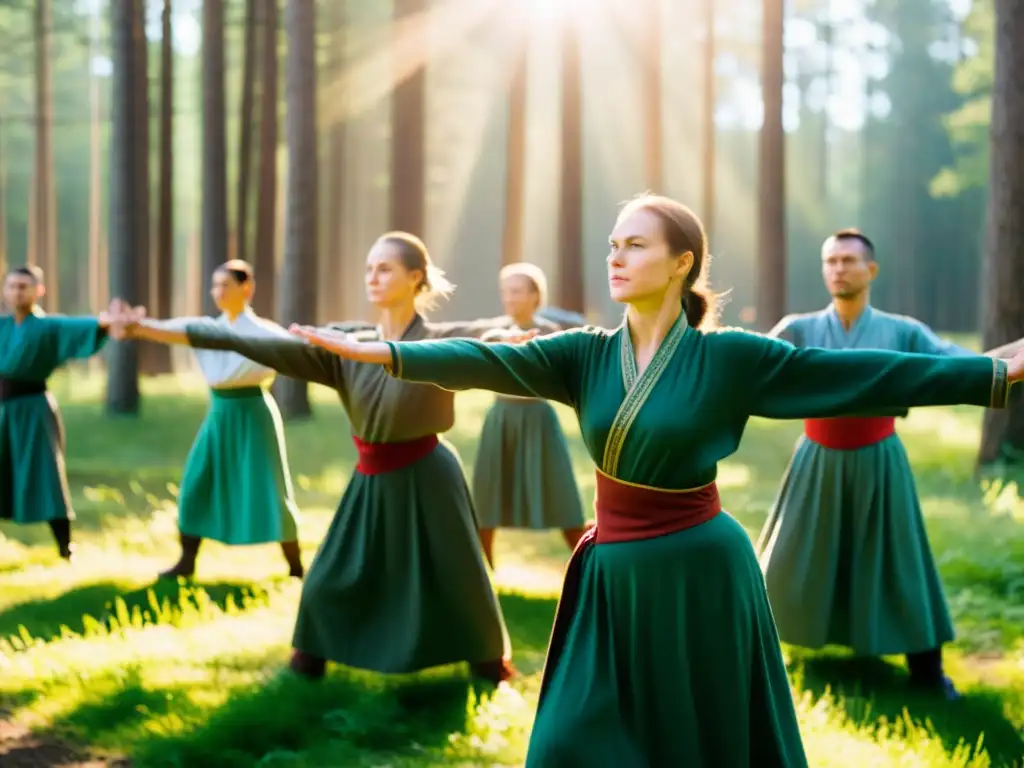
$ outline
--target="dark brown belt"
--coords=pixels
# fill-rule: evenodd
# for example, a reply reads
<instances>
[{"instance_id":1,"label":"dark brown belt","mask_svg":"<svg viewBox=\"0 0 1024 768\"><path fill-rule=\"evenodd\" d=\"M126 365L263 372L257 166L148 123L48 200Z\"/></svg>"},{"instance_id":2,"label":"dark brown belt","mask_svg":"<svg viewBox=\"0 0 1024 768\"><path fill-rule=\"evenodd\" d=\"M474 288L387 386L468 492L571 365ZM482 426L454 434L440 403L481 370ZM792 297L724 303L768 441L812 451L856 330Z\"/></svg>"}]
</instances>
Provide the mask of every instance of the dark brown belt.
<instances>
[{"instance_id":1,"label":"dark brown belt","mask_svg":"<svg viewBox=\"0 0 1024 768\"><path fill-rule=\"evenodd\" d=\"M29 381L4 378L0 377L0 402L27 396L46 393L47 389L46 381Z\"/></svg>"}]
</instances>

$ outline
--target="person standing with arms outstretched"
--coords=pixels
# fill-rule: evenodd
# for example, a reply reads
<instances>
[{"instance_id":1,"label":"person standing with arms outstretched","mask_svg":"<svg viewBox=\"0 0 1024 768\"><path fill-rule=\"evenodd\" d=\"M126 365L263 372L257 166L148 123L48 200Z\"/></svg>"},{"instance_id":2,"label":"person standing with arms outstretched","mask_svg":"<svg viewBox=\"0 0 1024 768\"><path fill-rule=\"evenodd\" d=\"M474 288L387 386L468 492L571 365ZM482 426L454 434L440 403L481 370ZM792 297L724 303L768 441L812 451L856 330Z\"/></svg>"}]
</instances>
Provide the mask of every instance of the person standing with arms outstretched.
<instances>
[{"instance_id":1,"label":"person standing with arms outstretched","mask_svg":"<svg viewBox=\"0 0 1024 768\"><path fill-rule=\"evenodd\" d=\"M771 604L782 641L804 647L845 646L862 656L906 655L911 684L954 699L959 695L943 670L942 645L954 638L953 626L930 546L909 460L895 429L895 417L906 415L906 409L886 410L872 415L808 420L758 543ZM801 347L890 351L964 357L976 354L942 339L919 320L880 311L870 305L870 289L879 267L872 241L858 230L845 228L826 239L821 252L823 279L833 301L822 311L785 317L769 334ZM985 354L999 357L1013 344Z\"/></svg>"},{"instance_id":2,"label":"person standing with arms outstretched","mask_svg":"<svg viewBox=\"0 0 1024 768\"><path fill-rule=\"evenodd\" d=\"M45 294L44 274L37 266L11 269L3 278L3 300L10 314L0 317L0 520L9 520L20 524L49 523L61 558L72 559L71 524L75 517L71 502L65 467L65 435L59 407L47 390L47 381L57 368L74 359L84 359L99 353L106 340L107 314L98 318L48 315L36 303Z\"/></svg>"},{"instance_id":3,"label":"person standing with arms outstretched","mask_svg":"<svg viewBox=\"0 0 1024 768\"><path fill-rule=\"evenodd\" d=\"M126 312L122 327L135 338L237 352L286 376L335 388L348 415L359 461L304 582L293 641L292 670L311 679L324 676L327 660L375 672L403 674L456 662L469 662L475 675L498 684L514 675L509 642L501 610L479 547L473 505L458 455L439 435L454 426L454 395L434 386L396 381L377 366L345 361L294 338L256 337L213 322L190 322L183 331L169 331ZM431 323L421 313L452 290L441 271L434 266L423 243L410 233L392 232L379 237L367 256L364 280L368 299L379 311L379 324L368 337L409 341L459 335L478 336L498 326L495 322Z\"/></svg>"},{"instance_id":4,"label":"person standing with arms outstretched","mask_svg":"<svg viewBox=\"0 0 1024 768\"><path fill-rule=\"evenodd\" d=\"M292 577L302 578L304 573L298 537L298 512L289 470L281 413L269 390L275 371L232 351L196 349L194 355L210 389L211 405L186 461L178 497L178 522L182 552L176 565L161 574L162 578L193 577L202 540L209 539L231 546L279 543ZM256 286L251 265L235 259L220 266L212 276L211 296L222 314L215 319L193 317L164 320L158 327L179 332L193 324L210 323L244 335L272 339L288 336L280 325L255 315L250 305Z\"/></svg>"},{"instance_id":5,"label":"person standing with arms outstretched","mask_svg":"<svg viewBox=\"0 0 1024 768\"><path fill-rule=\"evenodd\" d=\"M611 297L627 306L623 323L614 330L587 328L536 338L520 345L465 340L361 342L331 330L292 326L293 333L348 360L378 364L401 381L428 382L453 391L476 389L557 400L576 409L585 443L597 466L596 527L585 535L570 561L552 633L526 768L619 768L626 766L801 768L807 765L777 634L754 547L741 525L723 511L715 481L718 462L735 452L749 417L820 418L870 409L952 404L1004 407L1010 383L1024 377L1024 354L1009 363L980 356L957 358L884 352L799 349L786 342L743 331L712 332L715 296L706 289L708 247L700 219L682 204L661 196L643 196L623 207L611 236L607 267Z\"/></svg>"},{"instance_id":6,"label":"person standing with arms outstretched","mask_svg":"<svg viewBox=\"0 0 1024 768\"><path fill-rule=\"evenodd\" d=\"M472 490L478 518L480 539L488 562L494 567L493 545L496 528L512 528L540 530L559 529L570 549L574 549L585 530L583 509L566 440L554 408L543 399L498 395L485 420L473 469ZM511 325L525 331L535 329L544 334L560 331L559 325L538 316L538 311L546 304L547 282L545 273L531 263L516 263L505 266L499 274L502 304Z\"/></svg>"}]
</instances>

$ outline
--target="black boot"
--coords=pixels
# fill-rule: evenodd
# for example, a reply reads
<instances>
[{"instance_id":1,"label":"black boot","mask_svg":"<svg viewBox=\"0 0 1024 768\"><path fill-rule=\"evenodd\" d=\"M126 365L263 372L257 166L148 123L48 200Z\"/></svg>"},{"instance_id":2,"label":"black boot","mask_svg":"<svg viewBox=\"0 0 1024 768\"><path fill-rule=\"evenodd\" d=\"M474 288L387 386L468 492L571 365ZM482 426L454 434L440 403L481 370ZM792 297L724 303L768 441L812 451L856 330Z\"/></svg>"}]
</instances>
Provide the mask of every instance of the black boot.
<instances>
[{"instance_id":1,"label":"black boot","mask_svg":"<svg viewBox=\"0 0 1024 768\"><path fill-rule=\"evenodd\" d=\"M907 654L907 662L911 685L916 688L937 693L949 701L961 698L953 683L944 673L941 647L917 653Z\"/></svg>"},{"instance_id":2,"label":"black boot","mask_svg":"<svg viewBox=\"0 0 1024 768\"><path fill-rule=\"evenodd\" d=\"M289 667L292 672L304 678L311 680L320 680L325 676L326 670L326 660L322 658L308 654L297 649L293 649Z\"/></svg>"},{"instance_id":3,"label":"black boot","mask_svg":"<svg viewBox=\"0 0 1024 768\"><path fill-rule=\"evenodd\" d=\"M302 563L300 547L298 541L291 541L289 542L281 542L281 548L285 558L289 566L289 576L302 579L304 575L304 568Z\"/></svg>"},{"instance_id":4,"label":"black boot","mask_svg":"<svg viewBox=\"0 0 1024 768\"><path fill-rule=\"evenodd\" d=\"M202 538L181 534L181 555L177 564L171 568L159 574L160 578L176 578L181 577L188 578L194 576L196 561Z\"/></svg>"},{"instance_id":5,"label":"black boot","mask_svg":"<svg viewBox=\"0 0 1024 768\"><path fill-rule=\"evenodd\" d=\"M70 519L60 519L48 521L61 558L68 561L72 560L71 533Z\"/></svg>"}]
</instances>

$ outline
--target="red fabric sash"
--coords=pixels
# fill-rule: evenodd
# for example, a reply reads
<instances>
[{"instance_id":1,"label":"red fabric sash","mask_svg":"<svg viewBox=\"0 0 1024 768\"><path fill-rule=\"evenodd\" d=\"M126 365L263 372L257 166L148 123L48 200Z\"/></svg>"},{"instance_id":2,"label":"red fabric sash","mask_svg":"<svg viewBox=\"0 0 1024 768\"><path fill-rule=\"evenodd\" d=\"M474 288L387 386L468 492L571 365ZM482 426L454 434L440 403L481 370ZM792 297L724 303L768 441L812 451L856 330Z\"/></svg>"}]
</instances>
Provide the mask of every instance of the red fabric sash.
<instances>
[{"instance_id":1,"label":"red fabric sash","mask_svg":"<svg viewBox=\"0 0 1024 768\"><path fill-rule=\"evenodd\" d=\"M548 649L540 693L542 701L564 646L578 603L584 561L593 545L642 540L678 532L708 521L722 511L716 483L691 491L666 491L648 487L628 485L599 472L596 476L596 499L597 525L586 532L577 545L567 566Z\"/></svg>"},{"instance_id":2,"label":"red fabric sash","mask_svg":"<svg viewBox=\"0 0 1024 768\"><path fill-rule=\"evenodd\" d=\"M622 483L602 473L596 475L596 543L611 543L647 539L681 531L707 521L721 511L721 502L715 482L694 491L673 492Z\"/></svg>"},{"instance_id":3,"label":"red fabric sash","mask_svg":"<svg viewBox=\"0 0 1024 768\"><path fill-rule=\"evenodd\" d=\"M365 475L378 475L396 471L411 465L430 454L439 443L439 438L435 433L411 441L391 443L373 443L365 441L353 435L352 439L358 452L356 470Z\"/></svg>"},{"instance_id":4,"label":"red fabric sash","mask_svg":"<svg viewBox=\"0 0 1024 768\"><path fill-rule=\"evenodd\" d=\"M841 418L813 419L805 420L804 429L807 438L824 447L836 450L853 450L873 445L895 434L895 417L843 417Z\"/></svg>"}]
</instances>

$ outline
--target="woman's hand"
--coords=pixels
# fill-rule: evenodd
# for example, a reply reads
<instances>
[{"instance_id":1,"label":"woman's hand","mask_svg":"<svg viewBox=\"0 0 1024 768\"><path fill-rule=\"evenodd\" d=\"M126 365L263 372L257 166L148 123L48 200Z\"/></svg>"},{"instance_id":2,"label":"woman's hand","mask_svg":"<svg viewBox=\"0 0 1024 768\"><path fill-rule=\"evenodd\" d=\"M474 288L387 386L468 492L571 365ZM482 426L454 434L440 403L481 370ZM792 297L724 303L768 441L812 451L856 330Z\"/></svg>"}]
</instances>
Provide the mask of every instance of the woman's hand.
<instances>
[{"instance_id":1,"label":"woman's hand","mask_svg":"<svg viewBox=\"0 0 1024 768\"><path fill-rule=\"evenodd\" d=\"M393 362L391 350L388 344L381 342L359 342L352 338L349 334L331 329L297 325L293 324L289 329L292 334L303 339L308 343L326 350L343 358L365 363L389 365Z\"/></svg>"},{"instance_id":2,"label":"woman's hand","mask_svg":"<svg viewBox=\"0 0 1024 768\"><path fill-rule=\"evenodd\" d=\"M1005 361L1008 367L1007 374L1008 381L1012 383L1024 380L1024 349L1020 349L1012 358Z\"/></svg>"},{"instance_id":3,"label":"woman's hand","mask_svg":"<svg viewBox=\"0 0 1024 768\"><path fill-rule=\"evenodd\" d=\"M116 340L124 340L132 337L132 330L146 317L146 311L144 307L133 307L128 303L116 297L111 302L106 312L100 314L99 321L102 327L107 328L111 337Z\"/></svg>"}]
</instances>

